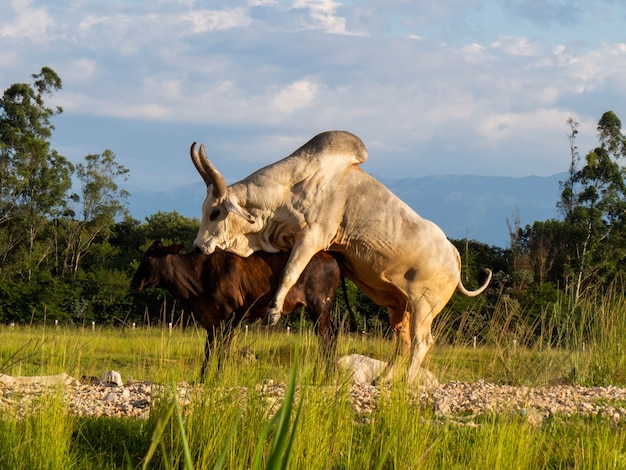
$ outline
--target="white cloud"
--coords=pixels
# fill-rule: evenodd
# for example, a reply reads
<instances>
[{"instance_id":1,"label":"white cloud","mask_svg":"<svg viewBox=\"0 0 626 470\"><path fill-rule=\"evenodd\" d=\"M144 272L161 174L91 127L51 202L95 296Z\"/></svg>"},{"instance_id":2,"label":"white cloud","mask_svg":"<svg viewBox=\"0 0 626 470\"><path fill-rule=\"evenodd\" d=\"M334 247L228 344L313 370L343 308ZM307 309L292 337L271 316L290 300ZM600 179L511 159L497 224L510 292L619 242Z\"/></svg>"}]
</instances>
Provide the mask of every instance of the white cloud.
<instances>
[{"instance_id":1,"label":"white cloud","mask_svg":"<svg viewBox=\"0 0 626 470\"><path fill-rule=\"evenodd\" d=\"M198 1L173 1L122 0L105 6L100 2L52 2L34 1L0 5L0 85L26 81L45 64L51 66L63 80L64 88L55 100L70 115L138 123L186 128L200 126L206 133L227 129L232 160L252 149L265 149L245 157L265 162L295 148L318 131L334 128L350 130L361 136L374 156L367 163L381 174L432 174L470 172L481 174L546 174L568 168L562 159L567 150L565 119L571 115L587 125L593 141L595 124L603 112L611 108L625 121L626 111L619 108L626 100L626 46L622 39L597 41L585 26L537 30L497 9L495 3L455 2L454 6L421 2L341 2L334 0L296 0L288 4L271 0L215 0L208 9ZM43 14L43 27L32 37L47 39L34 46L24 27ZM126 142L115 136L118 155L140 142ZM181 135L164 133L157 137L174 143ZM550 36L555 29L562 33L557 39Z\"/></svg>"},{"instance_id":2,"label":"white cloud","mask_svg":"<svg viewBox=\"0 0 626 470\"><path fill-rule=\"evenodd\" d=\"M462 47L461 50L471 55L479 54L485 50L485 47L477 43L472 43Z\"/></svg>"},{"instance_id":3,"label":"white cloud","mask_svg":"<svg viewBox=\"0 0 626 470\"><path fill-rule=\"evenodd\" d=\"M340 4L332 0L295 0L293 7L295 9L308 9L310 17L310 28L318 28L328 33L335 34L348 34L346 27L346 18L337 16L336 12Z\"/></svg>"},{"instance_id":4,"label":"white cloud","mask_svg":"<svg viewBox=\"0 0 626 470\"><path fill-rule=\"evenodd\" d=\"M124 103L109 101L78 94L63 92L62 99L59 104L63 107L65 112L80 112L86 108L97 110L96 115L101 116L123 119L161 120L170 116L170 110L161 104L145 102L136 103L130 102Z\"/></svg>"},{"instance_id":5,"label":"white cloud","mask_svg":"<svg viewBox=\"0 0 626 470\"><path fill-rule=\"evenodd\" d=\"M537 56L540 52L536 44L531 43L528 39L524 37L500 36L498 40L492 43L491 47L501 50L511 55L526 56Z\"/></svg>"},{"instance_id":6,"label":"white cloud","mask_svg":"<svg viewBox=\"0 0 626 470\"><path fill-rule=\"evenodd\" d=\"M247 4L253 7L264 6L273 6L278 5L278 1L276 0L248 0Z\"/></svg>"},{"instance_id":7,"label":"white cloud","mask_svg":"<svg viewBox=\"0 0 626 470\"><path fill-rule=\"evenodd\" d=\"M221 31L250 25L252 21L248 14L247 10L243 8L236 8L227 10L207 10L209 9L194 10L189 13L181 15L180 22L191 22L192 26L192 33L200 33L210 31Z\"/></svg>"},{"instance_id":8,"label":"white cloud","mask_svg":"<svg viewBox=\"0 0 626 470\"><path fill-rule=\"evenodd\" d=\"M294 112L296 110L309 106L314 100L319 86L315 82L308 80L300 80L291 84L279 91L271 101L271 106L281 112L289 114Z\"/></svg>"},{"instance_id":9,"label":"white cloud","mask_svg":"<svg viewBox=\"0 0 626 470\"><path fill-rule=\"evenodd\" d=\"M108 16L103 16L87 15L84 19L79 22L79 31L86 33L95 25L106 23L110 20Z\"/></svg>"},{"instance_id":10,"label":"white cloud","mask_svg":"<svg viewBox=\"0 0 626 470\"><path fill-rule=\"evenodd\" d=\"M35 42L39 42L43 41L50 28L54 26L55 22L45 7L31 8L32 0L13 0L11 3L15 14L14 18L0 27L0 37L16 39L29 39Z\"/></svg>"}]
</instances>

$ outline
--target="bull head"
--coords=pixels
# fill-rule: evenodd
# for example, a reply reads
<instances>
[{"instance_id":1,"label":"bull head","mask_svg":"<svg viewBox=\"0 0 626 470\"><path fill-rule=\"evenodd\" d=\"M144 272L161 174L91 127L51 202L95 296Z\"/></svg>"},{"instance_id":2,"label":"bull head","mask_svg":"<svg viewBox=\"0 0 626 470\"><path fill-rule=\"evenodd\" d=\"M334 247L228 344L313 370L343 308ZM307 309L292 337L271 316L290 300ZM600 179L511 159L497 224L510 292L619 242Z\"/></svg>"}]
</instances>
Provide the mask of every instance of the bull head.
<instances>
[{"instance_id":1,"label":"bull head","mask_svg":"<svg viewBox=\"0 0 626 470\"><path fill-rule=\"evenodd\" d=\"M212 253L216 247L228 249L243 256L251 253L244 236L238 236L249 232L238 227L241 221L226 216L231 213L249 224L254 224L255 220L245 207L240 204L237 197L226 185L224 178L208 159L204 150L204 145L200 144L200 148L197 152L195 141L191 146L190 150L191 160L206 184L207 190L207 195L202 207L202 216L199 230L194 245L206 254Z\"/></svg>"}]
</instances>

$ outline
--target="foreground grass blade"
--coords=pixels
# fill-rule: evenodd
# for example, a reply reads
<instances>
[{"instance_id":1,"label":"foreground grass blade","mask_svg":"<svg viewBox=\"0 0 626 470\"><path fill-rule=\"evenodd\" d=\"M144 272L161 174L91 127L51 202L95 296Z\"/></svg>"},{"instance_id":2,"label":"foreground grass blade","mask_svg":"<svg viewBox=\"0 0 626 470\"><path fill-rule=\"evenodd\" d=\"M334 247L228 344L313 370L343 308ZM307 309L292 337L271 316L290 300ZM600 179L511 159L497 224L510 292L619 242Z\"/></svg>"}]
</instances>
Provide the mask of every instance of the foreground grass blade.
<instances>
[{"instance_id":1,"label":"foreground grass blade","mask_svg":"<svg viewBox=\"0 0 626 470\"><path fill-rule=\"evenodd\" d=\"M292 427L289 426L292 412L296 386L296 378L298 358L296 349L294 360L290 376L289 385L283 403L277 412L267 424L259 437L253 469L260 470L264 443L267 437L274 426L276 427L273 441L266 467L267 470L287 469L296 428L298 423L302 406L302 399L301 401Z\"/></svg>"},{"instance_id":2,"label":"foreground grass blade","mask_svg":"<svg viewBox=\"0 0 626 470\"><path fill-rule=\"evenodd\" d=\"M160 417L153 433L150 447L145 457L141 469L146 470L158 447L160 447L163 455L163 464L166 468L170 467L164 442L162 441L163 433L174 412L176 413L178 429L183 448L184 468L191 470L194 468L188 442L186 435L182 414L178 400L176 390L176 384L173 384L173 403L169 406L165 415Z\"/></svg>"},{"instance_id":3,"label":"foreground grass blade","mask_svg":"<svg viewBox=\"0 0 626 470\"><path fill-rule=\"evenodd\" d=\"M193 470L194 467L184 426L181 409L177 398L176 389L176 384L173 384L174 402L178 426L179 426L179 432L181 436L185 466L186 470Z\"/></svg>"},{"instance_id":4,"label":"foreground grass blade","mask_svg":"<svg viewBox=\"0 0 626 470\"><path fill-rule=\"evenodd\" d=\"M212 470L220 470L223 468L229 446L235 434L240 421L238 418L233 424L229 433L223 445L222 450Z\"/></svg>"},{"instance_id":5,"label":"foreground grass blade","mask_svg":"<svg viewBox=\"0 0 626 470\"><path fill-rule=\"evenodd\" d=\"M166 426L169 421L174 410L174 404L169 406L165 415L160 417L155 428L153 433L150 447L143 460L142 470L146 470L149 464L155 453L157 448L162 442L162 437Z\"/></svg>"},{"instance_id":6,"label":"foreground grass blade","mask_svg":"<svg viewBox=\"0 0 626 470\"><path fill-rule=\"evenodd\" d=\"M301 413L303 404L303 399L301 398L299 403L298 408L294 422L293 428L284 452L284 460L282 465L282 469L287 469L292 453L292 448L296 433L295 430L300 418Z\"/></svg>"}]
</instances>

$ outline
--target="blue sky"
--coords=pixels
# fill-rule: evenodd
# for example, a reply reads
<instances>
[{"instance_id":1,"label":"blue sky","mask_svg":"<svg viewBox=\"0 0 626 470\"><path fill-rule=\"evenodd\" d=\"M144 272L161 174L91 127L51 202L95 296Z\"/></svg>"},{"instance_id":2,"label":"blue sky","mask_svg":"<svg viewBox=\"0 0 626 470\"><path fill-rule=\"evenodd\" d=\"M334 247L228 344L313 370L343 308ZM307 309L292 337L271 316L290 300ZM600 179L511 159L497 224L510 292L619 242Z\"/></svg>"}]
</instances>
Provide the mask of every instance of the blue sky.
<instances>
[{"instance_id":1,"label":"blue sky","mask_svg":"<svg viewBox=\"0 0 626 470\"><path fill-rule=\"evenodd\" d=\"M318 132L342 128L361 136L370 153L362 168L376 176L395 178L447 174L512 176L549 175L568 170L569 159L567 118L572 117L580 123L578 145L583 154L597 143L595 126L602 113L610 109L626 121L626 0L548 0L354 1L313 0L187 1L67 1L13 0L0 3L0 88L4 90L13 83L26 82L45 65L53 68L63 80L63 88L48 103L64 107L64 113L56 118L52 147L76 163L88 154L111 149L130 171L129 185L163 190L199 180L187 153L192 141L204 142L210 157L230 184L262 166L286 156Z\"/></svg>"}]
</instances>

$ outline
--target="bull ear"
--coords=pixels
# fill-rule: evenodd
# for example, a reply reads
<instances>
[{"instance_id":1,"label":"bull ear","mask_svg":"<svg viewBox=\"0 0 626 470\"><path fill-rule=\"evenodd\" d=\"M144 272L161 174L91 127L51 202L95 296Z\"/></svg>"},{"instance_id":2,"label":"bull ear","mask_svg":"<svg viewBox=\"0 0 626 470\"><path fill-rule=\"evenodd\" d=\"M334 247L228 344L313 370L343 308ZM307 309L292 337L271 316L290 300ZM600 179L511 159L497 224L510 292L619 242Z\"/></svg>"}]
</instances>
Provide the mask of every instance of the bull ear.
<instances>
[{"instance_id":1,"label":"bull ear","mask_svg":"<svg viewBox=\"0 0 626 470\"><path fill-rule=\"evenodd\" d=\"M234 202L230 199L226 199L223 203L227 211L241 217L250 223L253 224L255 221L254 217L244 209L238 204Z\"/></svg>"},{"instance_id":2,"label":"bull ear","mask_svg":"<svg viewBox=\"0 0 626 470\"><path fill-rule=\"evenodd\" d=\"M193 142L190 149L190 153L192 161L197 170L205 182L207 188L211 185L213 186L212 193L214 197L218 199L224 196L226 192L226 184L223 177L207 158L204 148L204 144L200 144L200 154L195 150L196 142Z\"/></svg>"},{"instance_id":3,"label":"bull ear","mask_svg":"<svg viewBox=\"0 0 626 470\"><path fill-rule=\"evenodd\" d=\"M169 247L167 247L167 253L170 254L177 254L183 249L184 245L179 244L177 245L172 245Z\"/></svg>"}]
</instances>

